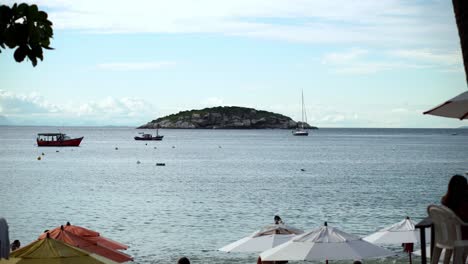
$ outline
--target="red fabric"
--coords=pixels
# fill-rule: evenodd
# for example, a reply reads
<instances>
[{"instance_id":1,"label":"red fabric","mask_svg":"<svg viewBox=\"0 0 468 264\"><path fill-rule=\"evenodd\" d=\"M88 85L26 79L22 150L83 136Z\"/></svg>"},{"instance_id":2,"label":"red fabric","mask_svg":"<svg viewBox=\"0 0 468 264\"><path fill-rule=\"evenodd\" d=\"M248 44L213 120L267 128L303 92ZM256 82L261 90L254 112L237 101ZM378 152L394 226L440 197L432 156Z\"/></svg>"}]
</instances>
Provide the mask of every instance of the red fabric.
<instances>
[{"instance_id":1,"label":"red fabric","mask_svg":"<svg viewBox=\"0 0 468 264\"><path fill-rule=\"evenodd\" d=\"M409 253L413 252L414 250L414 244L412 243L404 243L402 244L403 248L403 251Z\"/></svg>"},{"instance_id":2,"label":"red fabric","mask_svg":"<svg viewBox=\"0 0 468 264\"><path fill-rule=\"evenodd\" d=\"M95 242L89 241L82 237L76 235L68 231L62 230L58 228L43 234L39 236L39 240L46 238L48 233L51 238L59 240L71 245L92 253L99 255L120 263L133 260L132 257L119 251L103 246L99 245Z\"/></svg>"},{"instance_id":3,"label":"red fabric","mask_svg":"<svg viewBox=\"0 0 468 264\"><path fill-rule=\"evenodd\" d=\"M72 225L64 225L63 228L66 231L90 241L96 243L101 246L102 246L116 250L124 250L128 249L128 246L118 242L105 237L100 236L100 233L80 226ZM62 229L61 228L61 227L58 227L54 229L49 232Z\"/></svg>"}]
</instances>

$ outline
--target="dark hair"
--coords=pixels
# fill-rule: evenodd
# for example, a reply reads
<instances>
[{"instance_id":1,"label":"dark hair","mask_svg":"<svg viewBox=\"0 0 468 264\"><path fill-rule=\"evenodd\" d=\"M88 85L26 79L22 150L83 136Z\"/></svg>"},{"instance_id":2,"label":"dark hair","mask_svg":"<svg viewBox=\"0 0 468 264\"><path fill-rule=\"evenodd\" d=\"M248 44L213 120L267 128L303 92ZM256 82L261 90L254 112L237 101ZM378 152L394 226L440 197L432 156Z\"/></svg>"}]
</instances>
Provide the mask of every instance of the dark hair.
<instances>
[{"instance_id":1,"label":"dark hair","mask_svg":"<svg viewBox=\"0 0 468 264\"><path fill-rule=\"evenodd\" d=\"M459 175L453 175L449 182L447 193L442 198L441 203L446 206L453 210L456 210L460 205L467 193L468 189L468 183L467 179L463 176Z\"/></svg>"},{"instance_id":2,"label":"dark hair","mask_svg":"<svg viewBox=\"0 0 468 264\"><path fill-rule=\"evenodd\" d=\"M354 264L361 264L363 263L359 260L357 260L352 263Z\"/></svg>"},{"instance_id":3,"label":"dark hair","mask_svg":"<svg viewBox=\"0 0 468 264\"><path fill-rule=\"evenodd\" d=\"M274 218L275 221L278 221L282 219L277 215L275 215Z\"/></svg>"},{"instance_id":4,"label":"dark hair","mask_svg":"<svg viewBox=\"0 0 468 264\"><path fill-rule=\"evenodd\" d=\"M188 258L187 257L183 257L179 259L177 263L180 264L190 264L190 262Z\"/></svg>"}]
</instances>

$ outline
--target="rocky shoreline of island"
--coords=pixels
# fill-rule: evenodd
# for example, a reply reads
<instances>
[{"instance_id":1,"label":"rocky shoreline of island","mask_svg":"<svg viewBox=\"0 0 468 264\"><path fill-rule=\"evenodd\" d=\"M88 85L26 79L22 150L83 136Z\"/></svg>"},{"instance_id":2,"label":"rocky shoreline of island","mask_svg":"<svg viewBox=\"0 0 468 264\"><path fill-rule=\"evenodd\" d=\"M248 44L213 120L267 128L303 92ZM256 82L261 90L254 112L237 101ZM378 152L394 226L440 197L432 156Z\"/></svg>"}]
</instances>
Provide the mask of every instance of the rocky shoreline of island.
<instances>
[{"instance_id":1,"label":"rocky shoreline of island","mask_svg":"<svg viewBox=\"0 0 468 264\"><path fill-rule=\"evenodd\" d=\"M300 123L287 116L280 114L262 110L257 110L252 108L233 106L220 106L195 110L182 111L177 113L158 118L138 127L138 128L143 129L167 128L174 129L292 129L297 127ZM303 127L310 129L316 129L318 128L305 123Z\"/></svg>"}]
</instances>

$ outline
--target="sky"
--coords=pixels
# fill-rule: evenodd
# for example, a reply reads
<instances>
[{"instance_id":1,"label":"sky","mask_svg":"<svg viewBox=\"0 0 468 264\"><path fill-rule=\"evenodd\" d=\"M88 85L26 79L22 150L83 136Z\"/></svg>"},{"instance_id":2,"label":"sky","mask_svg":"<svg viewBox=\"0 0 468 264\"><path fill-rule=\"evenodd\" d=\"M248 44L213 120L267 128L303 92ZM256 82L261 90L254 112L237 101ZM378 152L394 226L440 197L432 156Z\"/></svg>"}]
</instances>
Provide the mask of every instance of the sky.
<instances>
[{"instance_id":1,"label":"sky","mask_svg":"<svg viewBox=\"0 0 468 264\"><path fill-rule=\"evenodd\" d=\"M228 0L114 1L106 0L43 0L29 1L48 13L54 29L53 50L45 52L43 61L33 68L29 61L15 63L11 49L0 52L0 124L18 125L93 126L139 126L159 117L185 110L217 106L243 106L280 113L297 120L301 118L301 94L303 90L309 124L320 127L449 128L468 125L466 121L425 115L421 113L467 90L458 33L454 19L452 1L448 0ZM11 6L14 1L1 1Z\"/></svg>"}]
</instances>

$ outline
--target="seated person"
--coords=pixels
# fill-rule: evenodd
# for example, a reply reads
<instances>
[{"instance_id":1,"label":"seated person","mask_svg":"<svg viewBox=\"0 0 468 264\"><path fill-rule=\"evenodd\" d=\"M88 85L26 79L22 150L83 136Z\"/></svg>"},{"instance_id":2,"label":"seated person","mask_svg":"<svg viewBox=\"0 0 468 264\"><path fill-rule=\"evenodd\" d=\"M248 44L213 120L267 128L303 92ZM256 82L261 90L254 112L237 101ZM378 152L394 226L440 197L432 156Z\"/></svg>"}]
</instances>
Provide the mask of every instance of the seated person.
<instances>
[{"instance_id":1,"label":"seated person","mask_svg":"<svg viewBox=\"0 0 468 264\"><path fill-rule=\"evenodd\" d=\"M463 221L468 223L468 183L467 179L463 176L459 175L453 175L449 182L447 193L442 197L441 201L442 205L443 205L449 208ZM462 235L463 239L468 239L468 228L464 227L462 230Z\"/></svg>"}]
</instances>

